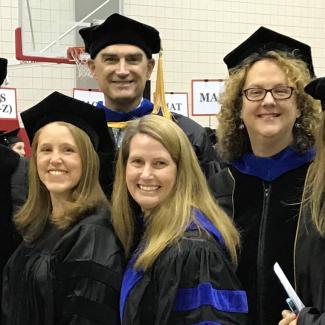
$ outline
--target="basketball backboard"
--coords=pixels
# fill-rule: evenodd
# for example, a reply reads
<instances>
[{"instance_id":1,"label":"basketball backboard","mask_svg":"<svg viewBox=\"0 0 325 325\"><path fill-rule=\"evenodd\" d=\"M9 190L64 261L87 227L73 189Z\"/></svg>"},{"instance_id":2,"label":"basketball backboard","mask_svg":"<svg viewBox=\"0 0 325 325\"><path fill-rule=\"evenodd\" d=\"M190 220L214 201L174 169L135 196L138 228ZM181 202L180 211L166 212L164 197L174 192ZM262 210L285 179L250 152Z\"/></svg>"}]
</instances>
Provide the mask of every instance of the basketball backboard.
<instances>
[{"instance_id":1,"label":"basketball backboard","mask_svg":"<svg viewBox=\"0 0 325 325\"><path fill-rule=\"evenodd\" d=\"M78 29L100 23L113 12L121 12L121 0L109 0L105 1L91 0L23 0L19 0L19 25L15 32L16 46L16 56L17 60L30 62L47 62L71 64L76 62L67 56L67 50L69 47L82 46L83 44L78 34Z\"/></svg>"}]
</instances>

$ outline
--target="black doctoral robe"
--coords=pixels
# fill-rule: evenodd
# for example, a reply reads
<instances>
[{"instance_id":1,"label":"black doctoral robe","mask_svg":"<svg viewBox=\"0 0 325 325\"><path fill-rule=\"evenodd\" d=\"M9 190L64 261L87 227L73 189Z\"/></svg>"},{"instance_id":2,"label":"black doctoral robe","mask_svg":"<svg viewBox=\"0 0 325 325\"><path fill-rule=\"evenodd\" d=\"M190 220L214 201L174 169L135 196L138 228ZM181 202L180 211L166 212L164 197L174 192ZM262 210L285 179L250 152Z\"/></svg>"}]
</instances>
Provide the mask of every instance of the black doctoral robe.
<instances>
[{"instance_id":1,"label":"black doctoral robe","mask_svg":"<svg viewBox=\"0 0 325 325\"><path fill-rule=\"evenodd\" d=\"M297 235L295 249L295 275L296 289L299 296L307 308L305 308L300 312L297 323L299 325L325 325L325 239L317 230L311 219L310 207L307 205L302 208L299 218Z\"/></svg>"},{"instance_id":2,"label":"black doctoral robe","mask_svg":"<svg viewBox=\"0 0 325 325\"><path fill-rule=\"evenodd\" d=\"M66 231L58 230L55 226L48 224L45 230L38 240L32 243L22 242L8 262L4 271L3 301L2 305L3 325L43 325L76 324L80 325L119 324L118 306L119 302L120 287L124 265L124 255L119 242L113 231L106 208L100 207L88 215Z\"/></svg>"},{"instance_id":3,"label":"black doctoral robe","mask_svg":"<svg viewBox=\"0 0 325 325\"><path fill-rule=\"evenodd\" d=\"M159 256L152 266L145 272L133 270L133 263L134 259L130 261L123 279L120 304L120 312L123 325L165 325L204 324L243 325L247 324L247 300L245 291L241 290L241 285L235 274L234 266L230 262L221 238L214 235L219 232L213 226L206 229L208 233L203 230L198 231L196 227L191 227L178 242L167 247Z\"/></svg>"}]
</instances>

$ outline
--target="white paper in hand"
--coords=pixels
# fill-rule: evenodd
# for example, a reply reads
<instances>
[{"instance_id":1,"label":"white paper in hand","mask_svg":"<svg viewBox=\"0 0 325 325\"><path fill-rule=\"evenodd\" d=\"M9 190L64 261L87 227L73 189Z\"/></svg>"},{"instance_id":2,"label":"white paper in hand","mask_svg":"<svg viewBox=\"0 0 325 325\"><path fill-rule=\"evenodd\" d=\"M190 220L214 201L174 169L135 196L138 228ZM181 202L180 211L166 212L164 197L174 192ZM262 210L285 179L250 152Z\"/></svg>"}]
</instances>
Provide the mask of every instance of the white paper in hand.
<instances>
[{"instance_id":1,"label":"white paper in hand","mask_svg":"<svg viewBox=\"0 0 325 325\"><path fill-rule=\"evenodd\" d=\"M305 307L304 305L295 291L289 281L285 275L283 271L277 262L274 265L274 271L278 277L280 281L288 295L295 304L298 310L300 311Z\"/></svg>"}]
</instances>

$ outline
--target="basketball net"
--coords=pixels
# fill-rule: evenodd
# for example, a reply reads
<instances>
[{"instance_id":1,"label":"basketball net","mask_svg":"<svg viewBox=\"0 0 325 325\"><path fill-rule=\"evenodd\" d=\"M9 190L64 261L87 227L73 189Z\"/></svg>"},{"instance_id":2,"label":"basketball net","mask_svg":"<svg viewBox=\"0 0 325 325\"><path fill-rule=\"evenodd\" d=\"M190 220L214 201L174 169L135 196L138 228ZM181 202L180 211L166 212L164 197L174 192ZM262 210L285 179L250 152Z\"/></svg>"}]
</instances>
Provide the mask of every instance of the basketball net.
<instances>
[{"instance_id":1,"label":"basketball net","mask_svg":"<svg viewBox=\"0 0 325 325\"><path fill-rule=\"evenodd\" d=\"M74 61L77 67L78 72L78 76L83 78L84 77L92 77L92 74L88 67L87 63L90 58L90 54L86 53L84 47L69 47L67 51L67 54L68 58Z\"/></svg>"}]
</instances>

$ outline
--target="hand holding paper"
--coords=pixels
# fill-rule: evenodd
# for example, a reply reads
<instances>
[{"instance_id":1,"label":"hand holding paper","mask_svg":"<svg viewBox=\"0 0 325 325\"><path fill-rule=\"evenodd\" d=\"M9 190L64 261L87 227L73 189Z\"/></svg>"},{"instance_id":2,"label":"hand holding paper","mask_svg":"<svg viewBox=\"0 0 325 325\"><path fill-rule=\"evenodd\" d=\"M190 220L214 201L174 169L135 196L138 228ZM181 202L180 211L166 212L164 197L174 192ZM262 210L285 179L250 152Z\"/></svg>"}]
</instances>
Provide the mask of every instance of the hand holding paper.
<instances>
[{"instance_id":1,"label":"hand holding paper","mask_svg":"<svg viewBox=\"0 0 325 325\"><path fill-rule=\"evenodd\" d=\"M295 305L299 313L305 306L304 305L295 291L289 281L285 275L283 271L277 262L274 265L274 271L278 277L280 281L288 295L291 300Z\"/></svg>"}]
</instances>

